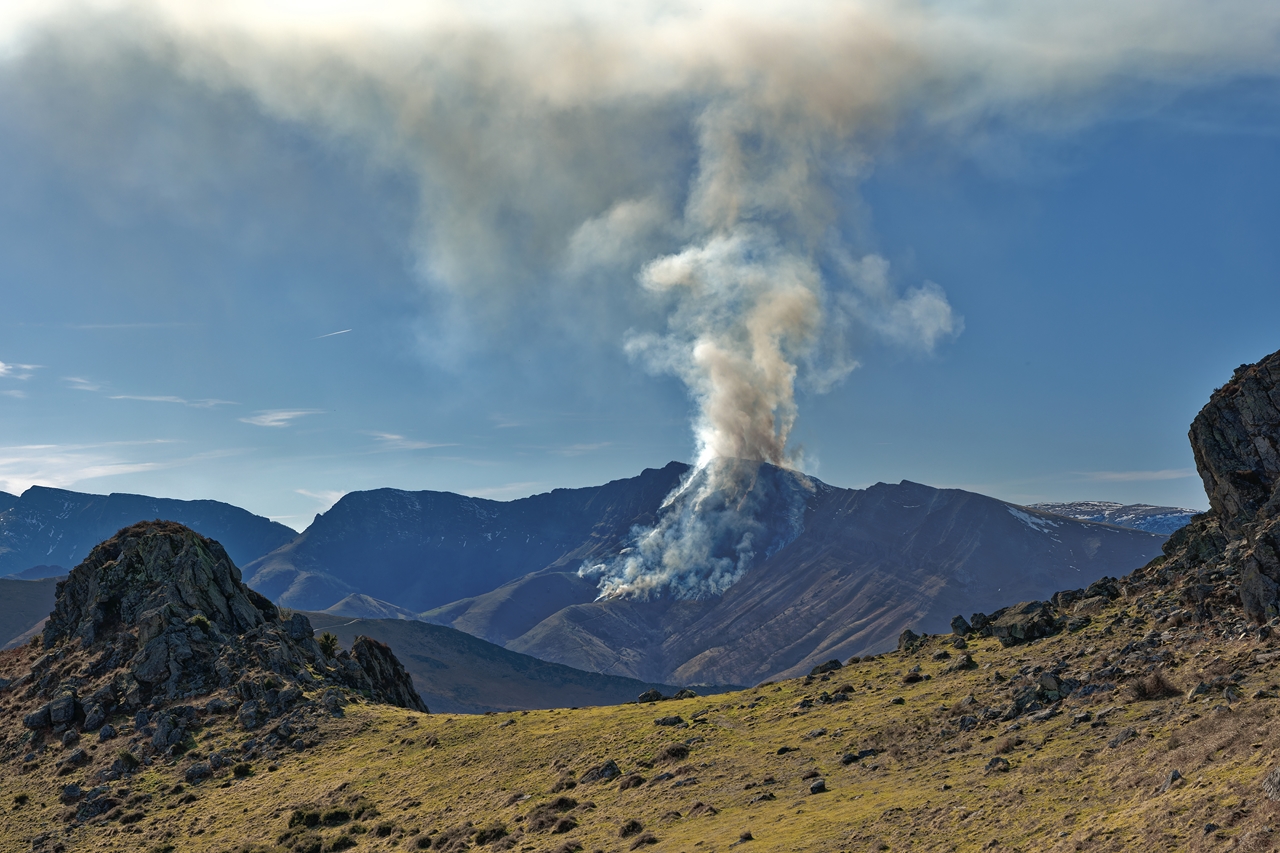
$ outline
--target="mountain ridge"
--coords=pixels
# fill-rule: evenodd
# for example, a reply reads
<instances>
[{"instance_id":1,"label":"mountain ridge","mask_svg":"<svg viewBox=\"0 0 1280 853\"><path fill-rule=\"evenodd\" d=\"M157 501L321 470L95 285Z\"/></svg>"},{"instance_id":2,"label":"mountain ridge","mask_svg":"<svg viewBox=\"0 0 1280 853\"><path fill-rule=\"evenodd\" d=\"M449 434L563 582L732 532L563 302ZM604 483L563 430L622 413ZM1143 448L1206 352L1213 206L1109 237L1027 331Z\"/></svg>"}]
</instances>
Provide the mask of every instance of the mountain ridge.
<instances>
[{"instance_id":1,"label":"mountain ridge","mask_svg":"<svg viewBox=\"0 0 1280 853\"><path fill-rule=\"evenodd\" d=\"M124 493L99 495L33 485L0 513L0 576L16 574L38 565L48 565L51 572L62 574L85 559L95 545L135 522L162 518L182 523L224 544L229 554L239 565L282 546L298 535L295 530L230 504L209 500L190 501Z\"/></svg>"}]
</instances>

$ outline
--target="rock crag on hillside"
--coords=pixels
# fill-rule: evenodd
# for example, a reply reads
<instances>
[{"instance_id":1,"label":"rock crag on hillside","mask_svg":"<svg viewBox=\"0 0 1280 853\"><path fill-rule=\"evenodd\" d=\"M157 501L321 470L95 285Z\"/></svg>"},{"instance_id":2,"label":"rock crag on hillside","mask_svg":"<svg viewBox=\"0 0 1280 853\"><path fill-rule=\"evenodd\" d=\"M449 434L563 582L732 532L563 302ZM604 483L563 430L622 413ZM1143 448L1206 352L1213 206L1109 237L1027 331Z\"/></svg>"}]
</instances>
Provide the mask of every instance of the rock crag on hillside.
<instances>
[{"instance_id":1,"label":"rock crag on hillside","mask_svg":"<svg viewBox=\"0 0 1280 853\"><path fill-rule=\"evenodd\" d=\"M1280 352L1273 353L1255 364L1239 366L1229 382L1216 391L1192 423L1189 434L1196 464L1212 508L1173 536L1165 545L1165 571L1194 573L1217 569L1236 579L1245 616L1259 624L1280 616Z\"/></svg>"},{"instance_id":2,"label":"rock crag on hillside","mask_svg":"<svg viewBox=\"0 0 1280 853\"><path fill-rule=\"evenodd\" d=\"M25 674L0 686L38 742L51 733L65 741L93 731L104 741L129 728L150 738L150 749L171 754L200 726L205 715L235 713L241 727L250 731L289 714L297 729L306 713L338 713L347 700L343 688L372 701L427 712L406 671L386 645L360 636L349 650L327 656L313 637L310 621L301 614L286 615L242 583L240 573L220 545L173 521L135 523L101 544L58 585L56 604L40 639L46 651ZM288 736L288 719L274 726L272 737Z\"/></svg>"}]
</instances>

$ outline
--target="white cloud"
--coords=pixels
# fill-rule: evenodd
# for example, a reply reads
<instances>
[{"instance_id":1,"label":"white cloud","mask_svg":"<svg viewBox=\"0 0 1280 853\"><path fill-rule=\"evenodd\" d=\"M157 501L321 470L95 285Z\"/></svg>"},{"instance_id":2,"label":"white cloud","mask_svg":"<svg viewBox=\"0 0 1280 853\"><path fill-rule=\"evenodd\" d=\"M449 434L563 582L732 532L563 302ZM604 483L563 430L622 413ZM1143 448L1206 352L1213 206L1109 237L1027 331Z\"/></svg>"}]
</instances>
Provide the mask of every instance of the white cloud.
<instances>
[{"instance_id":1,"label":"white cloud","mask_svg":"<svg viewBox=\"0 0 1280 853\"><path fill-rule=\"evenodd\" d=\"M40 368L40 365L10 363L0 362L0 377L24 380L31 378L33 371Z\"/></svg>"},{"instance_id":2,"label":"white cloud","mask_svg":"<svg viewBox=\"0 0 1280 853\"><path fill-rule=\"evenodd\" d=\"M259 426L280 428L290 426L294 420L309 415L322 413L322 410L307 409L309 410L265 410L257 412L251 416L238 419L242 422Z\"/></svg>"},{"instance_id":3,"label":"white cloud","mask_svg":"<svg viewBox=\"0 0 1280 853\"><path fill-rule=\"evenodd\" d=\"M347 493L340 490L326 490L314 491L303 489L295 489L296 493L317 501L322 505L321 512L327 511L331 507ZM281 517L273 517L273 520L281 520L284 518L292 518L295 516L283 516Z\"/></svg>"},{"instance_id":4,"label":"white cloud","mask_svg":"<svg viewBox=\"0 0 1280 853\"><path fill-rule=\"evenodd\" d=\"M175 396L118 395L112 395L108 399L180 404L188 407L199 408L211 408L221 405L240 405L232 401L213 399L205 399L189 400Z\"/></svg>"},{"instance_id":5,"label":"white cloud","mask_svg":"<svg viewBox=\"0 0 1280 853\"><path fill-rule=\"evenodd\" d=\"M70 388L74 390L93 392L101 390L102 385L80 377L64 377L63 381L67 382Z\"/></svg>"},{"instance_id":6,"label":"white cloud","mask_svg":"<svg viewBox=\"0 0 1280 853\"><path fill-rule=\"evenodd\" d=\"M172 461L143 461L120 454L120 448L131 445L154 444L160 442L130 442L78 445L25 445L0 447L0 490L18 494L35 484L57 488L68 488L83 481L105 477L154 470L180 463Z\"/></svg>"},{"instance_id":7,"label":"white cloud","mask_svg":"<svg viewBox=\"0 0 1280 853\"><path fill-rule=\"evenodd\" d=\"M27 397L27 394L23 391L14 389L12 390L0 391L0 395L12 397L12 398L23 399Z\"/></svg>"},{"instance_id":8,"label":"white cloud","mask_svg":"<svg viewBox=\"0 0 1280 853\"><path fill-rule=\"evenodd\" d=\"M1189 478L1197 475L1196 469L1166 469L1162 470L1136 471L1110 471L1082 472L1082 476L1088 480L1102 482L1134 482L1171 480Z\"/></svg>"},{"instance_id":9,"label":"white cloud","mask_svg":"<svg viewBox=\"0 0 1280 853\"><path fill-rule=\"evenodd\" d=\"M379 450L393 451L406 450L420 450L444 447L453 447L458 445L454 443L437 443L413 440L400 435L381 432L368 433L379 443Z\"/></svg>"},{"instance_id":10,"label":"white cloud","mask_svg":"<svg viewBox=\"0 0 1280 853\"><path fill-rule=\"evenodd\" d=\"M345 329L317 336L314 340L317 340L350 333L353 329Z\"/></svg>"},{"instance_id":11,"label":"white cloud","mask_svg":"<svg viewBox=\"0 0 1280 853\"><path fill-rule=\"evenodd\" d=\"M570 445L562 448L553 449L549 452L563 456L577 456L593 452L611 446L613 442L599 442L597 443L582 443Z\"/></svg>"},{"instance_id":12,"label":"white cloud","mask_svg":"<svg viewBox=\"0 0 1280 853\"><path fill-rule=\"evenodd\" d=\"M499 500L508 500L527 496L534 493L539 487L544 487L546 483L535 481L528 481L524 482L514 482L498 486L464 490L462 493L475 497Z\"/></svg>"}]
</instances>

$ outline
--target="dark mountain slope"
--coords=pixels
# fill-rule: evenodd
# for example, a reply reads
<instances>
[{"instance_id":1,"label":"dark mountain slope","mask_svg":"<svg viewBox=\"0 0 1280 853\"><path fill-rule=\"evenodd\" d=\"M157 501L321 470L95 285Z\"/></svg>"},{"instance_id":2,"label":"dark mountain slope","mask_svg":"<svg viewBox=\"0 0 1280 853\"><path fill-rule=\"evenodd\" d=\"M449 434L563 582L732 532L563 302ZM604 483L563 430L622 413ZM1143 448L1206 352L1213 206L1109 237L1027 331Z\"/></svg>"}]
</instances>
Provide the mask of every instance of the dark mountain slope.
<instances>
[{"instance_id":1,"label":"dark mountain slope","mask_svg":"<svg viewBox=\"0 0 1280 853\"><path fill-rule=\"evenodd\" d=\"M0 578L0 633L0 648L15 638L27 632L48 616L54 606L57 579L27 580Z\"/></svg>"},{"instance_id":2,"label":"dark mountain slope","mask_svg":"<svg viewBox=\"0 0 1280 853\"><path fill-rule=\"evenodd\" d=\"M801 536L756 566L720 597L701 602L606 600L579 603L552 614L525 634L507 643L509 648L575 666L643 678L688 683L747 683L804 671L826 659L882 650L908 625L931 632L945 631L953 614L991 608L1002 602L1042 598L1061 588L1083 586L1103 576L1125 573L1159 553L1164 536L1069 520L1020 508L980 495L905 482L898 485L879 484L863 491L819 488L807 510Z\"/></svg>"},{"instance_id":3,"label":"dark mountain slope","mask_svg":"<svg viewBox=\"0 0 1280 853\"><path fill-rule=\"evenodd\" d=\"M93 547L123 528L140 521L160 519L178 522L222 543L232 559L237 563L248 562L294 539L298 533L287 527L229 504L208 500L186 501L127 494L94 495L35 486L27 490L12 506L0 513L0 576L18 573L36 565L75 566L87 557Z\"/></svg>"},{"instance_id":4,"label":"dark mountain slope","mask_svg":"<svg viewBox=\"0 0 1280 853\"><path fill-rule=\"evenodd\" d=\"M8 509L19 501L19 497L15 495L6 492L0 491L0 513Z\"/></svg>"},{"instance_id":5,"label":"dark mountain slope","mask_svg":"<svg viewBox=\"0 0 1280 853\"><path fill-rule=\"evenodd\" d=\"M334 633L345 647L359 634L387 643L411 675L416 689L428 706L437 713L471 713L619 704L635 701L640 694L655 688L669 695L679 688L585 671L516 653L450 628L416 621L397 619L347 619L324 613L307 613L314 630Z\"/></svg>"},{"instance_id":6,"label":"dark mountain slope","mask_svg":"<svg viewBox=\"0 0 1280 853\"><path fill-rule=\"evenodd\" d=\"M661 469L647 469L639 476L591 488L563 489L506 503L440 492L385 489L347 494L294 541L244 568L250 585L283 604L298 608L325 609L350 593L359 592L418 612L490 591L518 577L554 565L575 569L583 559L615 547L635 525L651 522L661 502L687 468L674 462Z\"/></svg>"}]
</instances>

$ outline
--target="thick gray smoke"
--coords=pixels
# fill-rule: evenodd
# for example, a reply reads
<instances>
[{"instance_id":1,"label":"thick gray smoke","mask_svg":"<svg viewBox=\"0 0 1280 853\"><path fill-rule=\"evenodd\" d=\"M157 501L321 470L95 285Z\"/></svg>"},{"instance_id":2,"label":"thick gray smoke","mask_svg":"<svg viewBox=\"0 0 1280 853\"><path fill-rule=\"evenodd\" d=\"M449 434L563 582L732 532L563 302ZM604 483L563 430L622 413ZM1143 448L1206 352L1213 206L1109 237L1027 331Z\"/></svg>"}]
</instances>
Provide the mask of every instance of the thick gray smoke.
<instances>
[{"instance_id":1,"label":"thick gray smoke","mask_svg":"<svg viewBox=\"0 0 1280 853\"><path fill-rule=\"evenodd\" d=\"M965 150L992 124L1060 134L1113 110L1142 108L1154 98L1243 75L1276 74L1280 6L1272 2L987 2L735 2L603 4L361 3L358 12L275 0L198 4L176 1L16 2L0 10L0 59L31 80L57 66L58 81L82 76L104 114L131 98L138 59L209 91L249 97L265 114L315 130L378 166L412 176L420 199L417 241L423 285L452 304L454 339L461 346L515 312L569 330L609 329L599 313L637 317L624 347L647 368L680 377L695 404L696 474L672 500L665 528L637 532L635 551L600 572L605 593L654 588L648 576L688 597L723 591L762 549L748 480L726 479L717 458L794 467L802 463L789 439L797 417L796 389L824 390L857 366L855 351L874 339L926 353L961 332L962 322L936 283L896 281L884 258L857 250L851 192L886 148L923 139Z\"/></svg>"}]
</instances>

